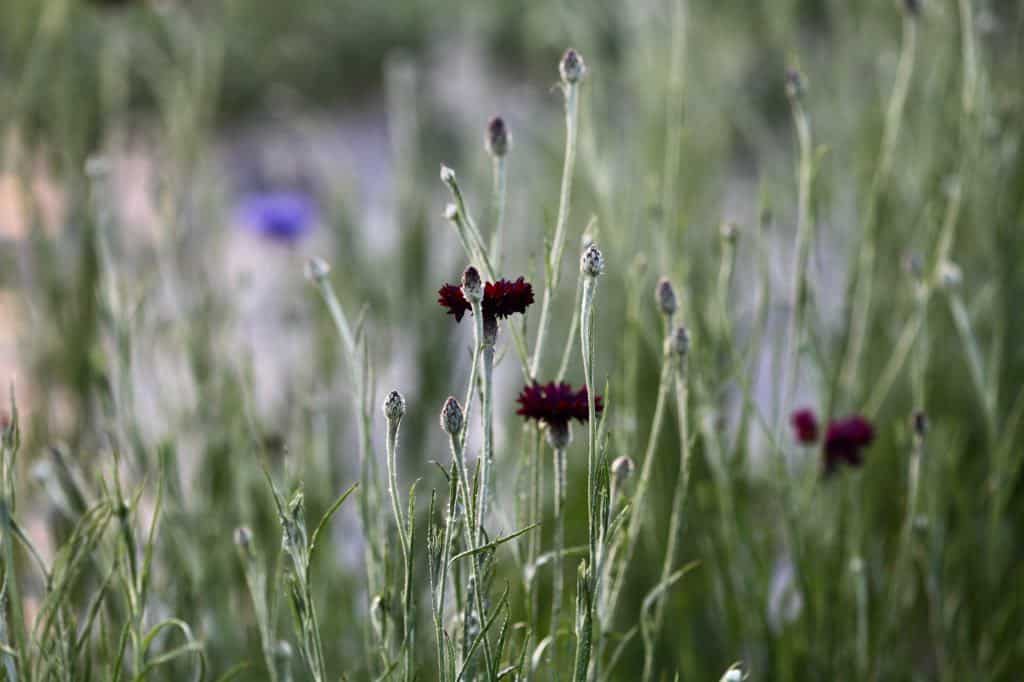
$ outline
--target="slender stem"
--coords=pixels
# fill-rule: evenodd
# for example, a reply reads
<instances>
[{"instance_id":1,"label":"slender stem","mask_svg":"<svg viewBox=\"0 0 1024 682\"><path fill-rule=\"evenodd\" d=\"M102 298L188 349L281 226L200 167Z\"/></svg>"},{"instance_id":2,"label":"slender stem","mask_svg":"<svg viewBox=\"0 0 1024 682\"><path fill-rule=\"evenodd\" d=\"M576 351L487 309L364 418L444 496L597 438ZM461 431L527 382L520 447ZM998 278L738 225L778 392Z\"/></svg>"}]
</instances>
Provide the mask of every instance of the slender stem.
<instances>
[{"instance_id":1,"label":"slender stem","mask_svg":"<svg viewBox=\"0 0 1024 682\"><path fill-rule=\"evenodd\" d=\"M483 430L483 443L481 459L481 487L479 496L478 531L478 541L481 545L484 540L484 525L488 509L493 473L493 372L495 349L493 344L485 340L482 354L483 360L481 414Z\"/></svg>"},{"instance_id":2,"label":"slender stem","mask_svg":"<svg viewBox=\"0 0 1024 682\"><path fill-rule=\"evenodd\" d=\"M577 148L578 126L578 83L568 83L563 86L565 100L566 142L558 215L554 234L541 306L541 310L533 356L529 369L529 379L535 379L539 374L545 342L550 322L552 300L559 278L568 222L572 183Z\"/></svg>"},{"instance_id":3,"label":"slender stem","mask_svg":"<svg viewBox=\"0 0 1024 682\"><path fill-rule=\"evenodd\" d=\"M806 273L813 228L810 212L810 197L813 168L813 152L809 122L798 95L791 97L793 116L799 142L797 230L795 248L795 260L791 290L790 311L785 348L788 355L788 361L785 366L787 371L781 386L781 392L776 419L776 437L780 434L787 409L791 406L799 374L800 351L803 321L803 311L807 287Z\"/></svg>"},{"instance_id":4,"label":"slender stem","mask_svg":"<svg viewBox=\"0 0 1024 682\"><path fill-rule=\"evenodd\" d=\"M504 155L494 155L492 159L492 192L493 230L490 245L490 255L492 262L500 273L502 267L503 232L507 192L506 190L507 178L506 161Z\"/></svg>"},{"instance_id":5,"label":"slender stem","mask_svg":"<svg viewBox=\"0 0 1024 682\"><path fill-rule=\"evenodd\" d=\"M679 362L675 377L675 393L680 444L679 474L673 497L667 545L659 584L667 584L675 568L677 546L684 522L684 515L688 494L690 471L690 455L688 417L687 411L688 403L688 390L686 384L686 376L685 359ZM656 642L660 634L663 622L665 597L659 599L655 605L652 641ZM645 664L645 679L649 679L650 668ZM645 658L653 655L653 651L645 651Z\"/></svg>"},{"instance_id":6,"label":"slender stem","mask_svg":"<svg viewBox=\"0 0 1024 682\"><path fill-rule=\"evenodd\" d=\"M916 50L917 18L908 12L903 19L902 48L896 76L886 112L879 161L870 188L861 231L861 246L856 266L852 274L856 281L847 351L841 377L841 385L849 388L854 386L857 380L861 356L866 338L873 292L873 273L877 247L877 211L880 194L889 179L914 66Z\"/></svg>"},{"instance_id":7,"label":"slender stem","mask_svg":"<svg viewBox=\"0 0 1024 682\"><path fill-rule=\"evenodd\" d=\"M661 430L666 401L671 383L673 361L667 351L664 356L656 401L643 462L640 473L630 505L629 519L626 526L623 550L621 555L622 566L608 593L608 597L605 603L603 619L610 619L614 614L618 599L625 581L626 571L631 562L642 523L642 512L653 469L653 460ZM609 560L608 565L614 564L614 560Z\"/></svg>"},{"instance_id":8,"label":"slender stem","mask_svg":"<svg viewBox=\"0 0 1024 682\"><path fill-rule=\"evenodd\" d=\"M553 457L554 510L554 550L552 595L550 621L550 649L552 653L553 668L556 674L560 668L559 659L558 633L564 587L564 573L565 533L564 506L566 498L566 457L565 448L554 448Z\"/></svg>"},{"instance_id":9,"label":"slender stem","mask_svg":"<svg viewBox=\"0 0 1024 682\"><path fill-rule=\"evenodd\" d=\"M403 661L404 679L410 680L412 671L412 643L408 637L411 618L408 569L410 556L409 539L406 533L406 526L398 499L397 464L397 444L400 419L388 419L386 443L386 461L389 486L389 492L393 514L395 518L402 555L406 569L402 602L404 634L403 639Z\"/></svg>"}]
</instances>

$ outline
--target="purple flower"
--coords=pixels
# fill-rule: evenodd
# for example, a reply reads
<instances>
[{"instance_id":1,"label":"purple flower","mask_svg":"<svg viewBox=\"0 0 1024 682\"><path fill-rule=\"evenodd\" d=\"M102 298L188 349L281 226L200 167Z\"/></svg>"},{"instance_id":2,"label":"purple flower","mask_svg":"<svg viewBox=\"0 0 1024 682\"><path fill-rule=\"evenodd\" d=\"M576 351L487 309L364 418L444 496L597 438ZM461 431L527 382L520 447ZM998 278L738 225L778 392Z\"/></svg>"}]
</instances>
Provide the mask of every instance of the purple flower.
<instances>
[{"instance_id":1,"label":"purple flower","mask_svg":"<svg viewBox=\"0 0 1024 682\"><path fill-rule=\"evenodd\" d=\"M308 195L301 191L281 191L247 194L240 203L238 213L241 222L256 233L270 240L285 244L295 243L312 230L318 213L315 201Z\"/></svg>"},{"instance_id":2,"label":"purple flower","mask_svg":"<svg viewBox=\"0 0 1024 682\"><path fill-rule=\"evenodd\" d=\"M793 412L790 419L797 441L803 445L810 445L817 441L819 432L819 426L817 418L813 410L806 408L802 408Z\"/></svg>"},{"instance_id":3,"label":"purple flower","mask_svg":"<svg viewBox=\"0 0 1024 682\"><path fill-rule=\"evenodd\" d=\"M870 422L858 414L847 418L830 421L825 437L824 454L824 470L826 474L834 473L842 462L851 466L858 467L863 464L863 449L869 445L874 440L874 429Z\"/></svg>"},{"instance_id":4,"label":"purple flower","mask_svg":"<svg viewBox=\"0 0 1024 682\"><path fill-rule=\"evenodd\" d=\"M545 423L550 427L566 427L572 418L582 423L589 421L588 394L586 387L574 390L570 384L550 382L543 385L536 382L524 387L517 399L521 406L517 411L518 415ZM600 414L603 410L603 400L598 395L595 399L595 413Z\"/></svg>"}]
</instances>

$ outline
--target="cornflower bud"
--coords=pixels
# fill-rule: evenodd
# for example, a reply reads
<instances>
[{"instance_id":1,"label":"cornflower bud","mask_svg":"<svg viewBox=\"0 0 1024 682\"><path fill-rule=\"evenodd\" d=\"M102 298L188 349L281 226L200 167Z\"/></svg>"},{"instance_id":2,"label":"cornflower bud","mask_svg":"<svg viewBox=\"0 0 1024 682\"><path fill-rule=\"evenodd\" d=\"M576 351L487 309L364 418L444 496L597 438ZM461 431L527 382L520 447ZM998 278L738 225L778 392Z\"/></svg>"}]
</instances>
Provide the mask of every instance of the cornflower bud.
<instances>
[{"instance_id":1,"label":"cornflower bud","mask_svg":"<svg viewBox=\"0 0 1024 682\"><path fill-rule=\"evenodd\" d=\"M323 259L316 257L311 257L306 261L305 268L305 275L307 279L314 283L318 283L327 278L331 270L330 265Z\"/></svg>"},{"instance_id":2,"label":"cornflower bud","mask_svg":"<svg viewBox=\"0 0 1024 682\"><path fill-rule=\"evenodd\" d=\"M391 391L387 396L383 404L383 411L388 421L399 421L404 416L406 407L405 401L402 395L397 391Z\"/></svg>"},{"instance_id":3,"label":"cornflower bud","mask_svg":"<svg viewBox=\"0 0 1024 682\"><path fill-rule=\"evenodd\" d=\"M672 316L678 309L678 300L672 283L666 278L661 278L656 287L656 299L660 312L666 316Z\"/></svg>"},{"instance_id":4,"label":"cornflower bud","mask_svg":"<svg viewBox=\"0 0 1024 682\"><path fill-rule=\"evenodd\" d=\"M483 299L484 293L484 287L478 270L472 266L468 266L463 273L461 288L463 295L470 304L480 304Z\"/></svg>"},{"instance_id":5,"label":"cornflower bud","mask_svg":"<svg viewBox=\"0 0 1024 682\"><path fill-rule=\"evenodd\" d=\"M597 248L596 244L591 243L584 252L581 258L581 270L583 274L589 277L596 278L602 274L605 266L605 261L601 251Z\"/></svg>"},{"instance_id":6,"label":"cornflower bud","mask_svg":"<svg viewBox=\"0 0 1024 682\"><path fill-rule=\"evenodd\" d=\"M511 139L506 124L501 116L495 116L488 122L485 138L485 147L489 154L495 157L502 157L506 155L511 143Z\"/></svg>"},{"instance_id":7,"label":"cornflower bud","mask_svg":"<svg viewBox=\"0 0 1024 682\"><path fill-rule=\"evenodd\" d=\"M440 171L440 178L445 184L450 185L454 183L456 178L455 173L452 169L444 164L441 164Z\"/></svg>"},{"instance_id":8,"label":"cornflower bud","mask_svg":"<svg viewBox=\"0 0 1024 682\"><path fill-rule=\"evenodd\" d=\"M443 406L440 416L440 424L442 429L449 434L453 436L457 434L461 431L463 425L464 417L462 409L458 401L453 397L448 397Z\"/></svg>"},{"instance_id":9,"label":"cornflower bud","mask_svg":"<svg viewBox=\"0 0 1024 682\"><path fill-rule=\"evenodd\" d=\"M564 54L559 64L559 73L564 84L574 84L578 82L583 78L587 71L586 66L582 58L576 50L569 48Z\"/></svg>"}]
</instances>

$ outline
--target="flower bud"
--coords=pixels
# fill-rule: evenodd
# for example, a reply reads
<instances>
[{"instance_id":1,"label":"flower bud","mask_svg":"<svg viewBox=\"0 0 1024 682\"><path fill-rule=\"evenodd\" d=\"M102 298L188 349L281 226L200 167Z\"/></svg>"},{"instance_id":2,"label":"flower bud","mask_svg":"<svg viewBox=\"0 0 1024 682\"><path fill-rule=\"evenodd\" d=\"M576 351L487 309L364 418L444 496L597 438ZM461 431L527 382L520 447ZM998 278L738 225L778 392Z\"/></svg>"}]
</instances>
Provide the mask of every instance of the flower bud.
<instances>
[{"instance_id":1,"label":"flower bud","mask_svg":"<svg viewBox=\"0 0 1024 682\"><path fill-rule=\"evenodd\" d=\"M601 252L595 244L591 243L584 252L581 258L581 270L584 275L594 278L598 277L603 272L605 264L604 258Z\"/></svg>"},{"instance_id":2,"label":"flower bud","mask_svg":"<svg viewBox=\"0 0 1024 682\"><path fill-rule=\"evenodd\" d=\"M666 316L672 316L678 309L678 302L676 294L672 284L667 278L661 278L656 287L656 299L660 312Z\"/></svg>"},{"instance_id":3,"label":"flower bud","mask_svg":"<svg viewBox=\"0 0 1024 682\"><path fill-rule=\"evenodd\" d=\"M564 450L572 441L572 436L571 425L567 422L556 422L554 423L546 423L545 426L546 439L550 447L554 450Z\"/></svg>"},{"instance_id":4,"label":"flower bud","mask_svg":"<svg viewBox=\"0 0 1024 682\"><path fill-rule=\"evenodd\" d=\"M485 138L485 147L489 154L495 157L502 157L506 155L511 143L511 139L506 125L502 117L498 116L494 116L488 123Z\"/></svg>"},{"instance_id":5,"label":"flower bud","mask_svg":"<svg viewBox=\"0 0 1024 682\"><path fill-rule=\"evenodd\" d=\"M612 463L611 468L611 472L617 485L621 487L634 471L635 465L632 459L628 455L623 455L616 458Z\"/></svg>"},{"instance_id":6,"label":"flower bud","mask_svg":"<svg viewBox=\"0 0 1024 682\"><path fill-rule=\"evenodd\" d=\"M453 203L447 203L443 211L443 217L451 222L455 222L458 216L458 211L457 206Z\"/></svg>"},{"instance_id":7,"label":"flower bud","mask_svg":"<svg viewBox=\"0 0 1024 682\"><path fill-rule=\"evenodd\" d=\"M719 682L741 682L743 678L742 672L740 668L734 666L727 670L721 678Z\"/></svg>"},{"instance_id":8,"label":"flower bud","mask_svg":"<svg viewBox=\"0 0 1024 682\"><path fill-rule=\"evenodd\" d=\"M406 407L404 397L397 391L391 391L387 396L383 404L383 411L388 421L398 421L404 416Z\"/></svg>"},{"instance_id":9,"label":"flower bud","mask_svg":"<svg viewBox=\"0 0 1024 682\"><path fill-rule=\"evenodd\" d=\"M559 71L562 81L566 84L574 84L580 81L585 75L587 70L584 62L582 58L576 50L569 48L564 54L559 64Z\"/></svg>"},{"instance_id":10,"label":"flower bud","mask_svg":"<svg viewBox=\"0 0 1024 682\"><path fill-rule=\"evenodd\" d=\"M682 359L686 357L690 348L690 339L686 326L680 325L666 338L666 344L669 351L677 355Z\"/></svg>"},{"instance_id":11,"label":"flower bud","mask_svg":"<svg viewBox=\"0 0 1024 682\"><path fill-rule=\"evenodd\" d=\"M444 164L441 164L440 171L440 178L445 184L450 185L454 183L456 178L455 173L452 169Z\"/></svg>"},{"instance_id":12,"label":"flower bud","mask_svg":"<svg viewBox=\"0 0 1024 682\"><path fill-rule=\"evenodd\" d=\"M440 424L442 429L449 434L454 436L460 432L462 428L464 418L463 411L458 401L453 397L448 397L443 406L440 416Z\"/></svg>"},{"instance_id":13,"label":"flower bud","mask_svg":"<svg viewBox=\"0 0 1024 682\"><path fill-rule=\"evenodd\" d=\"M928 430L929 426L927 415L923 410L916 410L912 416L912 426L914 434L917 438L924 438Z\"/></svg>"},{"instance_id":14,"label":"flower bud","mask_svg":"<svg viewBox=\"0 0 1024 682\"><path fill-rule=\"evenodd\" d=\"M307 279L314 283L318 283L327 278L331 270L330 265L323 259L316 257L311 257L306 261L305 268L305 275Z\"/></svg>"},{"instance_id":15,"label":"flower bud","mask_svg":"<svg viewBox=\"0 0 1024 682\"><path fill-rule=\"evenodd\" d=\"M720 224L720 234L723 241L728 244L735 244L738 239L739 233L739 228L735 223L727 221Z\"/></svg>"},{"instance_id":16,"label":"flower bud","mask_svg":"<svg viewBox=\"0 0 1024 682\"><path fill-rule=\"evenodd\" d=\"M904 0L904 9L910 16L916 17L920 15L922 8L922 0Z\"/></svg>"},{"instance_id":17,"label":"flower bud","mask_svg":"<svg viewBox=\"0 0 1024 682\"><path fill-rule=\"evenodd\" d=\"M478 304L483 300L484 292L484 286L478 271L474 266L468 266L463 273L461 289L464 296L469 303L474 304Z\"/></svg>"},{"instance_id":18,"label":"flower bud","mask_svg":"<svg viewBox=\"0 0 1024 682\"><path fill-rule=\"evenodd\" d=\"M956 289L962 284L962 272L959 266L950 261L946 261L940 266L939 275L940 282L943 287L947 289Z\"/></svg>"},{"instance_id":19,"label":"flower bud","mask_svg":"<svg viewBox=\"0 0 1024 682\"><path fill-rule=\"evenodd\" d=\"M378 594L372 599L370 607L371 617L371 623L378 638L382 640L386 638L388 621L388 607L387 602L384 596Z\"/></svg>"},{"instance_id":20,"label":"flower bud","mask_svg":"<svg viewBox=\"0 0 1024 682\"><path fill-rule=\"evenodd\" d=\"M245 559L250 560L254 557L253 542L253 535L251 530L246 527L237 527L234 532L234 541L240 552Z\"/></svg>"},{"instance_id":21,"label":"flower bud","mask_svg":"<svg viewBox=\"0 0 1024 682\"><path fill-rule=\"evenodd\" d=\"M788 69L786 73L786 85L785 87L787 96L793 99L799 99L804 95L806 88L803 77L800 72L795 69Z\"/></svg>"}]
</instances>

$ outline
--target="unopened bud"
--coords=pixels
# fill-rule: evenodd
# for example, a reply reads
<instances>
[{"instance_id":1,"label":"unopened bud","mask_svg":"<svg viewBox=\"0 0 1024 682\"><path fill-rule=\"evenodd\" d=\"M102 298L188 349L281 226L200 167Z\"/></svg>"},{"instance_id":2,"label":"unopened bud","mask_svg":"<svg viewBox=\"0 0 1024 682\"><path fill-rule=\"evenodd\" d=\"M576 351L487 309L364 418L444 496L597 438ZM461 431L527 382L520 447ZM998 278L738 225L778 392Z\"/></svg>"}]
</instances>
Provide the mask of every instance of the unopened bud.
<instances>
[{"instance_id":1,"label":"unopened bud","mask_svg":"<svg viewBox=\"0 0 1024 682\"><path fill-rule=\"evenodd\" d=\"M506 125L502 117L496 115L488 122L485 138L485 149L492 155L496 157L502 157L506 155L511 143L511 139Z\"/></svg>"},{"instance_id":2,"label":"unopened bud","mask_svg":"<svg viewBox=\"0 0 1024 682\"><path fill-rule=\"evenodd\" d=\"M458 211L457 206L453 203L447 203L443 211L443 217L451 222L455 222L458 216Z\"/></svg>"},{"instance_id":3,"label":"unopened bud","mask_svg":"<svg viewBox=\"0 0 1024 682\"><path fill-rule=\"evenodd\" d=\"M463 273L461 290L466 300L472 304L479 303L483 300L484 292L484 287L478 270L472 266L468 266Z\"/></svg>"},{"instance_id":4,"label":"unopened bud","mask_svg":"<svg viewBox=\"0 0 1024 682\"><path fill-rule=\"evenodd\" d=\"M576 50L569 48L564 54L559 64L559 71L562 81L567 84L572 84L576 83L582 79L586 73L586 66L582 58Z\"/></svg>"},{"instance_id":5,"label":"unopened bud","mask_svg":"<svg viewBox=\"0 0 1024 682\"><path fill-rule=\"evenodd\" d=\"M371 615L371 623L379 639L385 639L387 631L388 611L387 601L382 595L378 594L372 599L370 607Z\"/></svg>"},{"instance_id":6,"label":"unopened bud","mask_svg":"<svg viewBox=\"0 0 1024 682\"><path fill-rule=\"evenodd\" d=\"M617 485L621 486L626 482L633 472L635 467L634 461L628 455L623 455L618 457L612 462L611 471Z\"/></svg>"},{"instance_id":7,"label":"unopened bud","mask_svg":"<svg viewBox=\"0 0 1024 682\"><path fill-rule=\"evenodd\" d=\"M666 344L669 351L677 355L681 358L685 358L689 352L690 346L690 339L689 334L685 326L679 325L666 339Z\"/></svg>"},{"instance_id":8,"label":"unopened bud","mask_svg":"<svg viewBox=\"0 0 1024 682\"><path fill-rule=\"evenodd\" d=\"M553 450L562 450L567 448L572 441L572 433L570 424L567 422L557 422L555 423L547 423L545 428L547 442Z\"/></svg>"},{"instance_id":9,"label":"unopened bud","mask_svg":"<svg viewBox=\"0 0 1024 682\"><path fill-rule=\"evenodd\" d=\"M594 278L598 277L603 272L605 265L605 261L601 251L597 248L596 244L591 243L584 252L581 258L581 272L585 275Z\"/></svg>"},{"instance_id":10,"label":"unopened bud","mask_svg":"<svg viewBox=\"0 0 1024 682\"><path fill-rule=\"evenodd\" d=\"M383 411L388 421L398 421L404 416L406 407L404 397L397 391L391 391L387 396L383 404Z\"/></svg>"},{"instance_id":11,"label":"unopened bud","mask_svg":"<svg viewBox=\"0 0 1024 682\"><path fill-rule=\"evenodd\" d=\"M723 241L728 244L735 244L739 235L739 228L735 223L726 221L720 225L720 234Z\"/></svg>"},{"instance_id":12,"label":"unopened bud","mask_svg":"<svg viewBox=\"0 0 1024 682\"><path fill-rule=\"evenodd\" d=\"M672 316L678 309L678 300L672 283L666 278L661 278L656 287L656 299L660 312L666 316Z\"/></svg>"},{"instance_id":13,"label":"unopened bud","mask_svg":"<svg viewBox=\"0 0 1024 682\"><path fill-rule=\"evenodd\" d=\"M916 410L912 416L912 426L915 436L919 438L924 438L928 430L929 426L927 415L923 410Z\"/></svg>"},{"instance_id":14,"label":"unopened bud","mask_svg":"<svg viewBox=\"0 0 1024 682\"><path fill-rule=\"evenodd\" d=\"M323 259L316 257L311 257L306 261L305 268L305 275L307 279L314 283L318 283L324 280L329 275L331 268L329 264Z\"/></svg>"},{"instance_id":15,"label":"unopened bud","mask_svg":"<svg viewBox=\"0 0 1024 682\"><path fill-rule=\"evenodd\" d=\"M440 178L445 184L450 185L454 183L456 178L455 173L452 169L444 164L441 164L440 169Z\"/></svg>"},{"instance_id":16,"label":"unopened bud","mask_svg":"<svg viewBox=\"0 0 1024 682\"><path fill-rule=\"evenodd\" d=\"M720 682L741 682L743 678L742 671L737 667L732 667L721 677Z\"/></svg>"},{"instance_id":17,"label":"unopened bud","mask_svg":"<svg viewBox=\"0 0 1024 682\"><path fill-rule=\"evenodd\" d=\"M962 284L962 272L959 266L950 261L946 261L940 266L939 275L940 282L943 287L947 289L956 289Z\"/></svg>"},{"instance_id":18,"label":"unopened bud","mask_svg":"<svg viewBox=\"0 0 1024 682\"><path fill-rule=\"evenodd\" d=\"M802 75L795 69L788 69L786 73L786 95L792 99L799 99L804 95L806 87Z\"/></svg>"},{"instance_id":19,"label":"unopened bud","mask_svg":"<svg viewBox=\"0 0 1024 682\"><path fill-rule=\"evenodd\" d=\"M443 406L440 416L440 424L443 430L449 434L454 436L460 432L462 428L464 418L462 409L458 401L453 397L448 397Z\"/></svg>"},{"instance_id":20,"label":"unopened bud","mask_svg":"<svg viewBox=\"0 0 1024 682\"><path fill-rule=\"evenodd\" d=\"M254 555L253 544L253 535L251 530L246 527L237 527L234 532L234 541L240 552L245 559L252 559Z\"/></svg>"},{"instance_id":21,"label":"unopened bud","mask_svg":"<svg viewBox=\"0 0 1024 682\"><path fill-rule=\"evenodd\" d=\"M907 13L914 17L919 16L921 12L923 3L922 0L904 0L904 7Z\"/></svg>"}]
</instances>

